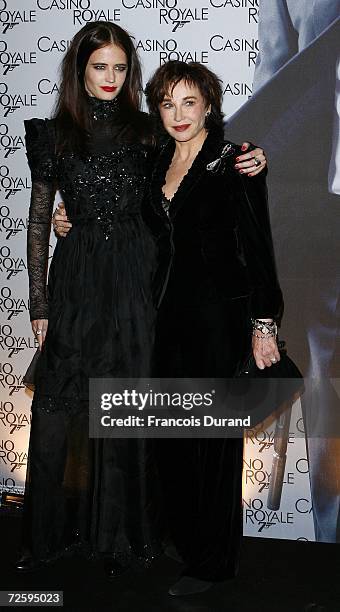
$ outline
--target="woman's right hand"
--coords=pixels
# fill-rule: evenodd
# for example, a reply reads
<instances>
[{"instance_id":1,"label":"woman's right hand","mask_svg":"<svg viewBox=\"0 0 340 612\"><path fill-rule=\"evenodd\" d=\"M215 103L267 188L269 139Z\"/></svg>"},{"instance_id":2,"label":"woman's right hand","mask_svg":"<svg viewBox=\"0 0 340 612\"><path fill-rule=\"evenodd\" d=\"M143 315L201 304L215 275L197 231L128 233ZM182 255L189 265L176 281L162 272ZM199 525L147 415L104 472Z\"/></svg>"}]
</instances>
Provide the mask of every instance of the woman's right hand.
<instances>
[{"instance_id":1,"label":"woman's right hand","mask_svg":"<svg viewBox=\"0 0 340 612\"><path fill-rule=\"evenodd\" d=\"M275 337L269 337L264 335L257 331L256 332L257 336L253 336L252 341L253 354L257 367L262 370L266 367L270 367L276 362L280 361L280 354L278 349L277 342Z\"/></svg>"},{"instance_id":2,"label":"woman's right hand","mask_svg":"<svg viewBox=\"0 0 340 612\"><path fill-rule=\"evenodd\" d=\"M66 237L67 234L72 227L72 223L68 221L68 218L66 212L64 203L60 202L57 207L54 213L52 218L52 222L54 230L58 237Z\"/></svg>"},{"instance_id":3,"label":"woman's right hand","mask_svg":"<svg viewBox=\"0 0 340 612\"><path fill-rule=\"evenodd\" d=\"M36 339L37 339L39 346L40 351L45 340L46 335L48 326L48 320L46 319L39 319L37 320L33 320L31 321L32 329Z\"/></svg>"}]
</instances>

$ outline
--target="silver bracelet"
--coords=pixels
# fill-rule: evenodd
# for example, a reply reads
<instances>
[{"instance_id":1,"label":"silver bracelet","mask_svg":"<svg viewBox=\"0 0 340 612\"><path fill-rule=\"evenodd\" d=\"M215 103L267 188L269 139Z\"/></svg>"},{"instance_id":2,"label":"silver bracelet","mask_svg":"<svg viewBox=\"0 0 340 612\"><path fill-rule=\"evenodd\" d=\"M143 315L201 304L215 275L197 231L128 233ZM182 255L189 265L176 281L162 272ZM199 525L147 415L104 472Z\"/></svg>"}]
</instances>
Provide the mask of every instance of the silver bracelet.
<instances>
[{"instance_id":1,"label":"silver bracelet","mask_svg":"<svg viewBox=\"0 0 340 612\"><path fill-rule=\"evenodd\" d=\"M257 330L266 335L270 334L276 337L277 333L277 325L275 321L271 322L268 322L262 321L258 319L251 319L251 320L253 327L253 331Z\"/></svg>"},{"instance_id":2,"label":"silver bracelet","mask_svg":"<svg viewBox=\"0 0 340 612\"><path fill-rule=\"evenodd\" d=\"M257 338L262 340L266 340L270 338L274 338L275 336L275 334L273 333L268 333L262 336L259 335L255 333L255 331L254 330L252 335Z\"/></svg>"}]
</instances>

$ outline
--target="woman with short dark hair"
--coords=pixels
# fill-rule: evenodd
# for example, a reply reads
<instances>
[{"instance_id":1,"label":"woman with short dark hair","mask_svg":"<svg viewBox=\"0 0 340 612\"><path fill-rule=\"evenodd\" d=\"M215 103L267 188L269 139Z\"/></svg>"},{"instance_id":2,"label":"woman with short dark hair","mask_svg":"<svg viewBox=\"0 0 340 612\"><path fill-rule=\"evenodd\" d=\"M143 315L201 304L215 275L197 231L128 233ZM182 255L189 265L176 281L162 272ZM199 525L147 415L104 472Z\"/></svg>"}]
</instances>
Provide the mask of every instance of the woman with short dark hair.
<instances>
[{"instance_id":1,"label":"woman with short dark hair","mask_svg":"<svg viewBox=\"0 0 340 612\"><path fill-rule=\"evenodd\" d=\"M203 65L173 61L159 68L148 83L146 93L149 108L161 121L170 138L156 161L145 202L144 217L153 233L160 254L155 280L155 297L158 308L153 375L166 378L233 378L251 348L251 327L253 355L259 368L269 367L280 359L276 339L276 327L282 315L282 296L276 274L266 194L266 184L264 172L252 179L240 175L234 168L233 157L240 154L240 147L224 139L221 108L222 94L219 78ZM173 596L205 591L212 583L234 577L237 572L242 524L242 470L243 440L237 438L189 439L164 439L156 441L157 456L171 537L185 564L181 578L169 591Z\"/></svg>"}]
</instances>

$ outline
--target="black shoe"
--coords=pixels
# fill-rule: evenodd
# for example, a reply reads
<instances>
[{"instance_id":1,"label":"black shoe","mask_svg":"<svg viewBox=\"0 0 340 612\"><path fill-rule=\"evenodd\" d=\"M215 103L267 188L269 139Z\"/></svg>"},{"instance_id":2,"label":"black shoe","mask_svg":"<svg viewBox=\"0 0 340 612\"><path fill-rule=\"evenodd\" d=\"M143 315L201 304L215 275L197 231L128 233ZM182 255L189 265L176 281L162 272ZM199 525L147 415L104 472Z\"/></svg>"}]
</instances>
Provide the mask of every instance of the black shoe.
<instances>
[{"instance_id":1,"label":"black shoe","mask_svg":"<svg viewBox=\"0 0 340 612\"><path fill-rule=\"evenodd\" d=\"M214 583L208 581L202 580L188 576L182 576L175 584L171 586L168 592L170 595L177 596L183 596L191 594L200 593L208 590Z\"/></svg>"},{"instance_id":2,"label":"black shoe","mask_svg":"<svg viewBox=\"0 0 340 612\"><path fill-rule=\"evenodd\" d=\"M184 563L183 559L182 558L179 554L177 550L173 544L169 544L165 547L164 551L165 555L174 560L180 563Z\"/></svg>"},{"instance_id":3,"label":"black shoe","mask_svg":"<svg viewBox=\"0 0 340 612\"><path fill-rule=\"evenodd\" d=\"M130 566L123 565L118 561L115 559L109 558L104 560L104 571L107 577L111 579L117 578L128 571L129 567Z\"/></svg>"}]
</instances>

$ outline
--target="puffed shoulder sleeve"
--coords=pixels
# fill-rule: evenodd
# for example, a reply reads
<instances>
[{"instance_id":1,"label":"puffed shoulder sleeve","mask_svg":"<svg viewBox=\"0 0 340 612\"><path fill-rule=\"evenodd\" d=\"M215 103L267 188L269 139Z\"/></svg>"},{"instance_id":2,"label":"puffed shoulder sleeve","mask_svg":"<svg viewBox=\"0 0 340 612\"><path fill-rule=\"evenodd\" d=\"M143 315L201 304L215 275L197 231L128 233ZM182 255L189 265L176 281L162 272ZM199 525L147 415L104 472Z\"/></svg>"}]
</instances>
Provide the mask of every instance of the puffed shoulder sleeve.
<instances>
[{"instance_id":1,"label":"puffed shoulder sleeve","mask_svg":"<svg viewBox=\"0 0 340 612\"><path fill-rule=\"evenodd\" d=\"M50 120L34 119L24 121L25 131L25 135L26 153L29 167L31 172L32 180L53 181L55 176L55 161L53 125Z\"/></svg>"},{"instance_id":2,"label":"puffed shoulder sleeve","mask_svg":"<svg viewBox=\"0 0 340 612\"><path fill-rule=\"evenodd\" d=\"M47 275L50 231L53 205L56 190L54 148L51 127L51 122L39 119L25 121L26 139L26 150L28 162L31 171L32 185L27 240L27 258L29 281L30 320L48 319L47 286Z\"/></svg>"}]
</instances>

